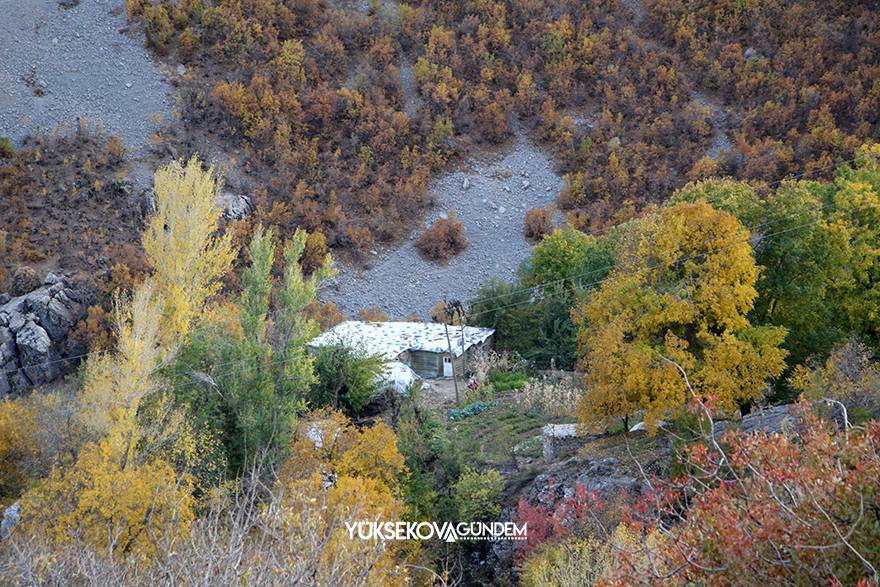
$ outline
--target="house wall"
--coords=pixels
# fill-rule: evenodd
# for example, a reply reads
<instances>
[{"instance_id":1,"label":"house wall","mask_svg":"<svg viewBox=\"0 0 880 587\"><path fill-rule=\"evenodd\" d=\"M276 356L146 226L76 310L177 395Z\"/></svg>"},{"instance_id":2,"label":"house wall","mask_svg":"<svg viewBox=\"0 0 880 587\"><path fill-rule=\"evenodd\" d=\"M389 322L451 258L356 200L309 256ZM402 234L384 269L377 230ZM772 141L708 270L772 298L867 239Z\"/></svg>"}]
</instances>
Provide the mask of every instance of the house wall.
<instances>
[{"instance_id":1,"label":"house wall","mask_svg":"<svg viewBox=\"0 0 880 587\"><path fill-rule=\"evenodd\" d=\"M443 354L425 351L408 351L407 364L420 376L424 378L433 378L442 377L442 360Z\"/></svg>"},{"instance_id":2,"label":"house wall","mask_svg":"<svg viewBox=\"0 0 880 587\"><path fill-rule=\"evenodd\" d=\"M401 354L398 360L407 364L420 376L424 378L436 378L443 377L443 358L449 354L424 351L408 351ZM455 374L462 378L466 372L465 365L468 371L473 370L473 362L477 356L491 349L492 343L492 337L490 337L481 344L471 346L466 353L466 359L460 356L454 359Z\"/></svg>"}]
</instances>

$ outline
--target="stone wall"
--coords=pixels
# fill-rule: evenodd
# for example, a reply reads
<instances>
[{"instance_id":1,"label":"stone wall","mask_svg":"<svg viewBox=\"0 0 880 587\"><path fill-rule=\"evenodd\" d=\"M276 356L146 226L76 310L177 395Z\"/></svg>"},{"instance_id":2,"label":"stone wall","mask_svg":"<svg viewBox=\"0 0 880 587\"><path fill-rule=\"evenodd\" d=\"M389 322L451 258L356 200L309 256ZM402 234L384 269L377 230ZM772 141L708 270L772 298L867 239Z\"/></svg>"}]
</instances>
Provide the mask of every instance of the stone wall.
<instances>
[{"instance_id":1,"label":"stone wall","mask_svg":"<svg viewBox=\"0 0 880 587\"><path fill-rule=\"evenodd\" d=\"M553 462L560 458L562 455L571 453L581 447L588 441L588 437L580 434L579 433L577 424L546 424L542 430L543 454L544 459L549 462Z\"/></svg>"},{"instance_id":2,"label":"stone wall","mask_svg":"<svg viewBox=\"0 0 880 587\"><path fill-rule=\"evenodd\" d=\"M88 305L93 301L94 293L90 288L74 283L67 277L60 277L50 273L46 277L42 286L26 294L11 298L6 294L0 294L0 398L27 393L34 387L54 380L71 367L72 361L66 360L85 352L84 348L68 343L68 331L80 319L85 316Z\"/></svg>"}]
</instances>

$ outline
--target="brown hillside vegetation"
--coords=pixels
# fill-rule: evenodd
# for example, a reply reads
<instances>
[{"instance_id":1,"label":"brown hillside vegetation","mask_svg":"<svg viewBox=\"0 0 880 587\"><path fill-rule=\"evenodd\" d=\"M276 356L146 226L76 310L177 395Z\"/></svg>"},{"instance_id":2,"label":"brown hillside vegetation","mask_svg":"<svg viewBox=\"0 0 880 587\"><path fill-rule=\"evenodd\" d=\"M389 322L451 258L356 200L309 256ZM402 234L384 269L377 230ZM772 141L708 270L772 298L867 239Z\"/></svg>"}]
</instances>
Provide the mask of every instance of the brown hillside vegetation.
<instances>
[{"instance_id":1,"label":"brown hillside vegetation","mask_svg":"<svg viewBox=\"0 0 880 587\"><path fill-rule=\"evenodd\" d=\"M6 233L6 250L0 259L0 270L6 269L9 276L18 264L59 266L67 270L88 270L95 273L111 270L115 261L123 261L129 268L119 268L117 272L143 271L143 263L137 251L142 218L122 180L126 173L123 147L118 138L105 136L82 123L69 135L56 134L29 139L7 158L0 158L0 201L3 211L0 215L0 232Z\"/></svg>"}]
</instances>

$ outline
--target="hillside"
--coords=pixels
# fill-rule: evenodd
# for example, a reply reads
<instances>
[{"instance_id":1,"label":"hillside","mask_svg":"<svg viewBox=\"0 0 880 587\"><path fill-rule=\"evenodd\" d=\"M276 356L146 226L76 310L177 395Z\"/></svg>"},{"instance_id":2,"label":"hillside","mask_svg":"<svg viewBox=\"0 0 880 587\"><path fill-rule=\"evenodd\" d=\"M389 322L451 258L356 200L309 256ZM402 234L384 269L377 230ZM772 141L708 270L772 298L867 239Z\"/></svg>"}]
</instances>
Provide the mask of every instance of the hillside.
<instances>
[{"instance_id":1,"label":"hillside","mask_svg":"<svg viewBox=\"0 0 880 587\"><path fill-rule=\"evenodd\" d=\"M880 575L880 16L870 0L468 0L463 2L367 0L28 0L7 8L0 32L0 585L581 585L878 585Z\"/></svg>"}]
</instances>

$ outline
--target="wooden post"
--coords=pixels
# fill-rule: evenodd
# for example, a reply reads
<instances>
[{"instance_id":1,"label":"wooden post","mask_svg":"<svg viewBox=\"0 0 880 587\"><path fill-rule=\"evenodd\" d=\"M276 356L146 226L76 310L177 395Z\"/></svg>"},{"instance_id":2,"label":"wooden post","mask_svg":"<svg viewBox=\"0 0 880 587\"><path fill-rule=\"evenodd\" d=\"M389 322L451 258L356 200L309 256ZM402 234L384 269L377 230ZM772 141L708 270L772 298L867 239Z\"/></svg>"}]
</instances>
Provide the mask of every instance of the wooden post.
<instances>
[{"instance_id":1,"label":"wooden post","mask_svg":"<svg viewBox=\"0 0 880 587\"><path fill-rule=\"evenodd\" d=\"M451 361L452 373L453 380L456 400L456 405L460 406L460 399L455 369L454 359L454 355L452 350L451 341L448 330L448 323L444 320L444 327L448 345L450 361Z\"/></svg>"},{"instance_id":2,"label":"wooden post","mask_svg":"<svg viewBox=\"0 0 880 587\"><path fill-rule=\"evenodd\" d=\"M463 306L460 301L456 300L451 302L453 309L459 313L459 318L461 331L462 347L462 363L463 377L467 376L467 352L465 332L465 315Z\"/></svg>"}]
</instances>

